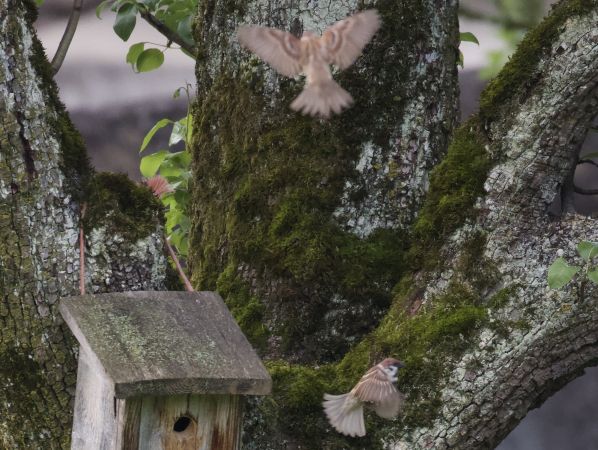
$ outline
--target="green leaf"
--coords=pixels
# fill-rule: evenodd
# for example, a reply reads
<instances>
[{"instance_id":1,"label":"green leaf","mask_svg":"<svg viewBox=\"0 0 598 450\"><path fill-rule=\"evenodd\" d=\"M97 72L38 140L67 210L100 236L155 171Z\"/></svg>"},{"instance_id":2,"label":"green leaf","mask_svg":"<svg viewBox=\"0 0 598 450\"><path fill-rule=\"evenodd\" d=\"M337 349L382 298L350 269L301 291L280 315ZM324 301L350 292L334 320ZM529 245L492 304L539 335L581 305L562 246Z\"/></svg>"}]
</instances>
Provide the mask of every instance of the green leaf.
<instances>
[{"instance_id":1,"label":"green leaf","mask_svg":"<svg viewBox=\"0 0 598 450\"><path fill-rule=\"evenodd\" d=\"M587 273L588 278L593 282L593 283L598 284L598 267L591 270Z\"/></svg>"},{"instance_id":2,"label":"green leaf","mask_svg":"<svg viewBox=\"0 0 598 450\"><path fill-rule=\"evenodd\" d=\"M186 141L187 135L187 116L175 122L169 140L169 146L172 146L176 144L181 141Z\"/></svg>"},{"instance_id":3,"label":"green leaf","mask_svg":"<svg viewBox=\"0 0 598 450\"><path fill-rule=\"evenodd\" d=\"M478 40L474 34L470 32L461 32L460 35L460 41L463 42L470 42L479 45L479 41Z\"/></svg>"},{"instance_id":4,"label":"green leaf","mask_svg":"<svg viewBox=\"0 0 598 450\"><path fill-rule=\"evenodd\" d=\"M577 249L579 254L585 261L589 261L596 256L598 256L598 244L587 241L583 241L578 244Z\"/></svg>"},{"instance_id":5,"label":"green leaf","mask_svg":"<svg viewBox=\"0 0 598 450\"><path fill-rule=\"evenodd\" d=\"M141 159L140 168L140 172L144 177L149 178L155 175L160 167L162 163L166 158L170 152L163 150L144 157Z\"/></svg>"},{"instance_id":6,"label":"green leaf","mask_svg":"<svg viewBox=\"0 0 598 450\"><path fill-rule=\"evenodd\" d=\"M164 56L163 52L157 49L151 49L144 50L138 57L137 62L137 68L139 72L147 72L156 69L162 65L164 61Z\"/></svg>"},{"instance_id":7,"label":"green leaf","mask_svg":"<svg viewBox=\"0 0 598 450\"><path fill-rule=\"evenodd\" d=\"M192 32L193 15L190 14L185 18L178 23L177 32L187 43L193 45L194 43Z\"/></svg>"},{"instance_id":8,"label":"green leaf","mask_svg":"<svg viewBox=\"0 0 598 450\"><path fill-rule=\"evenodd\" d=\"M190 204L189 203L190 197L190 193L186 191L181 190L175 192L175 198L178 204L182 205L182 206Z\"/></svg>"},{"instance_id":9,"label":"green leaf","mask_svg":"<svg viewBox=\"0 0 598 450\"><path fill-rule=\"evenodd\" d=\"M164 118L157 122L152 128L146 135L143 140L140 148L139 153L143 152L157 131L169 124L173 122L169 119Z\"/></svg>"},{"instance_id":10,"label":"green leaf","mask_svg":"<svg viewBox=\"0 0 598 450\"><path fill-rule=\"evenodd\" d=\"M124 41L128 40L134 28L136 23L136 19L137 9L136 5L131 3L126 3L121 6L118 10L113 28L116 34Z\"/></svg>"},{"instance_id":11,"label":"green leaf","mask_svg":"<svg viewBox=\"0 0 598 450\"><path fill-rule=\"evenodd\" d=\"M35 3L38 8L39 6L40 8L41 4L42 6L45 0L35 0Z\"/></svg>"},{"instance_id":12,"label":"green leaf","mask_svg":"<svg viewBox=\"0 0 598 450\"><path fill-rule=\"evenodd\" d=\"M103 0L96 8L96 15L98 19L101 19L100 14L101 16L102 11L114 0Z\"/></svg>"},{"instance_id":13,"label":"green leaf","mask_svg":"<svg viewBox=\"0 0 598 450\"><path fill-rule=\"evenodd\" d=\"M577 272L579 272L580 268L576 266L569 266L565 260L561 257L558 257L550 267L548 271L548 284L550 288L555 289L559 289L563 287L570 282Z\"/></svg>"},{"instance_id":14,"label":"green leaf","mask_svg":"<svg viewBox=\"0 0 598 450\"><path fill-rule=\"evenodd\" d=\"M460 66L462 69L464 66L464 55L462 51L460 49L459 51L459 55L457 63L459 67Z\"/></svg>"},{"instance_id":15,"label":"green leaf","mask_svg":"<svg viewBox=\"0 0 598 450\"><path fill-rule=\"evenodd\" d=\"M177 164L173 162L171 158L167 158L162 164L160 168L160 174L166 178L169 182L172 180L176 180L180 178L183 169Z\"/></svg>"},{"instance_id":16,"label":"green leaf","mask_svg":"<svg viewBox=\"0 0 598 450\"><path fill-rule=\"evenodd\" d=\"M141 43L132 44L134 45L130 46L129 50L126 56L126 62L132 65L135 67L138 58L140 54L144 51L144 47L145 43L143 42L139 42Z\"/></svg>"},{"instance_id":17,"label":"green leaf","mask_svg":"<svg viewBox=\"0 0 598 450\"><path fill-rule=\"evenodd\" d=\"M179 246L182 238L182 233L179 231L177 230L170 233L169 238L170 242L177 247Z\"/></svg>"},{"instance_id":18,"label":"green leaf","mask_svg":"<svg viewBox=\"0 0 598 450\"><path fill-rule=\"evenodd\" d=\"M590 152L592 153L585 154L579 157L582 159L587 159L598 158L598 152Z\"/></svg>"},{"instance_id":19,"label":"green leaf","mask_svg":"<svg viewBox=\"0 0 598 450\"><path fill-rule=\"evenodd\" d=\"M180 171L182 176L182 171L187 171L189 167L191 158L190 153L185 150L182 151L170 153L168 159L170 163Z\"/></svg>"},{"instance_id":20,"label":"green leaf","mask_svg":"<svg viewBox=\"0 0 598 450\"><path fill-rule=\"evenodd\" d=\"M155 9L156 5L158 0L142 0L142 3L148 7L148 9L153 10Z\"/></svg>"}]
</instances>

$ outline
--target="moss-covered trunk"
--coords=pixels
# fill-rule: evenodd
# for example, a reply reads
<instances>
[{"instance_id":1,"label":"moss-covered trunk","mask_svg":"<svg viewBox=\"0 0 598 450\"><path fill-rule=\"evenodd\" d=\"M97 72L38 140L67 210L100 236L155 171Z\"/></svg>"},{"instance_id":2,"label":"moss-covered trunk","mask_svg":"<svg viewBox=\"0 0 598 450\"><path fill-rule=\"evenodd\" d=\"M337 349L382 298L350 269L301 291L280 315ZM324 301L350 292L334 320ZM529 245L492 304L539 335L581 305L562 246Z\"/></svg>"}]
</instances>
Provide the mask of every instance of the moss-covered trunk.
<instances>
[{"instance_id":1,"label":"moss-covered trunk","mask_svg":"<svg viewBox=\"0 0 598 450\"><path fill-rule=\"evenodd\" d=\"M235 38L236 27L241 23L273 26L299 33L303 30L321 30L365 5L355 1L305 2L202 1L195 33L203 55L197 66L198 95L195 107L194 176L194 202L191 264L196 287L220 291L250 339L266 353L304 361L336 359L376 325L390 305L393 289L405 268L406 229L414 218L428 185L428 172L445 153L450 133L456 121L458 96L456 66L458 50L457 1L408 0L375 2L366 6L378 8L384 24L355 65L335 77L356 98L354 107L327 122L300 116L289 109L290 102L301 91L304 81L280 77L266 65L239 48Z\"/></svg>"},{"instance_id":2,"label":"moss-covered trunk","mask_svg":"<svg viewBox=\"0 0 598 450\"><path fill-rule=\"evenodd\" d=\"M120 176L95 175L89 165L82 142L58 99L50 68L32 27L36 9L30 1L0 0L0 449L69 449L73 395L76 378L76 345L68 330L62 323L57 307L60 297L78 293L79 266L78 249L79 217L81 201L88 204L85 223L88 255L87 289L96 292L112 290L157 289L164 285L164 259L161 248L159 210L151 193Z\"/></svg>"},{"instance_id":3,"label":"moss-covered trunk","mask_svg":"<svg viewBox=\"0 0 598 450\"><path fill-rule=\"evenodd\" d=\"M204 52L197 69L199 94L195 110L193 277L197 286L220 290L244 327L269 357L285 359L268 363L276 383L273 398L256 403L245 430L248 449L364 449L493 448L528 411L598 358L597 290L587 287L582 302L575 287L553 292L546 285L547 270L560 248L571 258L580 239L598 240L596 220L565 212L560 218L548 213L549 206L571 180L581 143L598 108L598 1L592 0L559 1L547 19L527 36L514 57L482 95L480 113L453 133L455 106L456 5L450 2L405 1L372 3L383 13L383 27L356 68L337 76L356 98L356 108L327 122L299 117L287 109L303 83L281 78L237 48L232 31L240 22L259 23L288 29L321 28L355 6L342 2L313 10L300 3L201 2L196 34ZM392 355L408 363L398 382L408 397L404 414L396 422L369 417L367 438L351 439L338 435L327 425L320 406L323 392L346 392L373 362ZM450 134L454 136L445 158L429 173L442 156Z\"/></svg>"}]
</instances>

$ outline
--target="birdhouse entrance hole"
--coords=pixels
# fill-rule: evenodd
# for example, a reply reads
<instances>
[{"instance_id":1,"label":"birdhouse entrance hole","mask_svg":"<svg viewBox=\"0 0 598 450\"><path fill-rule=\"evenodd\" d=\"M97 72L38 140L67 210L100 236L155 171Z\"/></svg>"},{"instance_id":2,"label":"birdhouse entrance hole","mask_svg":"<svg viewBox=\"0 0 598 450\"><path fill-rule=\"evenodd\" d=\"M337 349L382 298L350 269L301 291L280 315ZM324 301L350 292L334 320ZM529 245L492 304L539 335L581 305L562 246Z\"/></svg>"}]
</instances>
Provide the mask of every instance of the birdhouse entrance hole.
<instances>
[{"instance_id":1,"label":"birdhouse entrance hole","mask_svg":"<svg viewBox=\"0 0 598 450\"><path fill-rule=\"evenodd\" d=\"M173 431L177 432L178 433L184 432L188 428L191 423L192 419L186 416L182 416L176 420L173 427Z\"/></svg>"}]
</instances>

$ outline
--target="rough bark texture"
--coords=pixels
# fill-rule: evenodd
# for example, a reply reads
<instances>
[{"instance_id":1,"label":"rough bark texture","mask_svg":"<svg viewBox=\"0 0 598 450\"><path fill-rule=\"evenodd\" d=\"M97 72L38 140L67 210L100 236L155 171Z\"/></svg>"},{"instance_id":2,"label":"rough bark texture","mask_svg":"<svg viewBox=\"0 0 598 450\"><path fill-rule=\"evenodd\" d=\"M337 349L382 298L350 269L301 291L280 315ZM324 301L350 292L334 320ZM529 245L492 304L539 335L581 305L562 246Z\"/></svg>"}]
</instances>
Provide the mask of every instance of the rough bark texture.
<instances>
[{"instance_id":1,"label":"rough bark texture","mask_svg":"<svg viewBox=\"0 0 598 450\"><path fill-rule=\"evenodd\" d=\"M304 81L279 77L270 67L237 46L234 29L241 23L272 26L300 34L305 30L323 31L326 26L365 6L355 1L316 2L306 1L249 2L201 1L196 33L202 56L197 66L198 98L195 108L194 203L191 263L196 288L219 290L246 332L268 355L283 355L302 361L336 359L379 321L391 302L391 291L404 268L402 258L406 227L412 222L427 189L429 171L446 152L449 136L456 120L458 95L456 64L458 42L456 1L409 0L372 2L382 15L383 27L354 66L335 77L355 98L355 106L345 113L326 122L298 116L289 109L290 101L301 91Z\"/></svg>"},{"instance_id":2,"label":"rough bark texture","mask_svg":"<svg viewBox=\"0 0 598 450\"><path fill-rule=\"evenodd\" d=\"M575 245L583 239L598 241L596 220L565 212L558 218L547 211L556 196L568 191L578 152L598 105L598 2L594 0L560 1L542 24L530 32L509 63L482 95L479 115L456 130L446 156L430 173L429 189L423 202L408 203L408 217L417 216L406 235L399 232L409 221L392 209L399 203L367 177L375 172L378 154L368 146L383 129L396 130L386 119L405 120L421 135L429 128L410 121L406 110L389 101L401 84L378 85L377 74L387 74L401 64L405 70L393 80L404 80L417 64L412 52L434 19L424 19L428 7L447 12L454 6L443 2L378 2L385 26L358 69L341 76L341 83L357 96L355 115L346 114L326 124L299 118L284 109L301 84L279 80L258 61L242 59L228 31L243 19L264 24L264 17L278 17L267 24L301 28L290 7L273 10L268 4L203 2L196 34L204 49L204 59L198 64L199 98L196 110L195 172L196 186L193 266L195 284L219 289L257 340L264 319L271 334L263 346L273 355L285 355L288 361L334 358L371 326L379 324L338 362L313 367L280 361L268 363L275 382L273 399L254 403L244 434L247 449L392 449L493 448L525 414L598 358L598 315L595 311L596 289L587 285L582 299L575 284L559 292L547 289L547 270L561 248L567 258L575 258ZM323 392L346 392L372 363L387 356L399 357L407 363L398 384L408 397L405 413L393 423L368 416L368 436L363 439L348 439L330 430L320 407ZM373 300L372 285L393 298L391 307ZM446 17L430 29L452 35L454 23ZM394 51L400 25L410 30L410 38ZM440 85L451 86L455 73L447 69L445 76ZM406 100L426 95L417 89L403 92ZM408 158L405 147L389 150L396 158ZM423 180L412 165L404 176ZM455 64L447 52L441 52L447 64ZM349 194L362 182L359 196ZM358 296L345 295L348 284ZM390 233L393 239L371 240ZM372 253L372 243L384 252ZM302 23L319 22L317 16Z\"/></svg>"},{"instance_id":3,"label":"rough bark texture","mask_svg":"<svg viewBox=\"0 0 598 450\"><path fill-rule=\"evenodd\" d=\"M137 186L120 176L95 175L89 166L81 139L73 127L58 98L50 67L32 29L36 8L28 1L0 0L0 448L39 449L69 448L72 400L76 377L76 345L58 314L57 303L61 297L78 293L79 264L78 253L79 206L82 201L89 203L86 219L88 261L87 270L88 289L95 292L112 290L156 289L163 286L165 262L161 249L161 226L159 209L149 190Z\"/></svg>"},{"instance_id":4,"label":"rough bark texture","mask_svg":"<svg viewBox=\"0 0 598 450\"><path fill-rule=\"evenodd\" d=\"M487 310L488 320L472 341L471 346L455 363L454 368L442 379L441 407L433 422L401 436L391 448L492 448L534 407L598 358L598 315L596 311L597 290L589 285L583 295L576 284L562 291L549 290L546 283L548 269L560 249L571 262L576 260L576 244L583 240L598 241L597 219L568 214L556 219L548 214L549 206L570 178L575 168L579 150L598 107L598 7L596 2L567 2L555 9L551 19L528 37L510 69L523 70L522 58L535 39L543 40L540 57L524 84L510 84L508 97L501 99L496 94L501 84L509 81L505 74L490 86L483 99L482 119L486 119L488 154L495 162L484 183L485 194L476 201L477 218L454 233L442 251L449 262L421 295L425 302L450 288L450 283L471 283L472 278L459 275L458 260L468 239L477 234L485 237L486 244L480 247L481 256L492 264L495 277L490 284L482 288L474 286L480 304L487 307L489 299L501 290L508 293L500 304ZM496 111L486 109L493 100Z\"/></svg>"}]
</instances>

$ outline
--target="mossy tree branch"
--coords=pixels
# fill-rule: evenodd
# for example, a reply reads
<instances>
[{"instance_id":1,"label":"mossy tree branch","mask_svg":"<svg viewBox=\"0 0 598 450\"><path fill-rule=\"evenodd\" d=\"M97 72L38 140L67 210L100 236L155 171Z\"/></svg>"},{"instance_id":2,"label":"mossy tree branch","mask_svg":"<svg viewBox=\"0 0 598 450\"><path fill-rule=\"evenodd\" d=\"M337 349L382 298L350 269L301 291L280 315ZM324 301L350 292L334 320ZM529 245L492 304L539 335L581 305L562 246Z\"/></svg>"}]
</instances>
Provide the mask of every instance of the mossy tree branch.
<instances>
[{"instance_id":1,"label":"mossy tree branch","mask_svg":"<svg viewBox=\"0 0 598 450\"><path fill-rule=\"evenodd\" d=\"M598 358L597 290L586 285L585 302L577 302L576 286L553 292L546 285L546 272L560 248L572 259L577 241L598 239L596 220L566 213L557 221L546 211L576 167L580 147L598 106L598 2L592 0L559 1L545 21L529 33L505 68L482 95L480 113L457 130L446 156L429 175L429 189L414 223L409 227L409 236L375 243L390 252L377 253L353 240L348 247L331 216L313 211L335 211L339 201L331 177L309 170L313 167L342 167L360 159L350 151L362 141L329 141L330 130L375 130L394 129L383 119L396 110L375 101L378 92L389 93L364 82L370 97L355 123L349 115L325 126L295 117L283 108L301 87L278 79L253 60L244 60L222 35L228 23L217 1L201 4L196 39L206 51L207 63L197 67L201 90L196 110L195 166L198 183L192 263L195 284L219 288L248 330L264 331L255 325L266 319L271 341L261 336L265 352L292 361L309 359L310 324L291 306L289 310L300 326L294 330L295 347L278 347L289 327L275 328L284 323L288 305L267 300L294 294L293 299L302 309L317 291L323 323L330 333L343 335L342 317L328 308L340 300L327 287L338 271L346 281L352 273L343 270L346 260L366 277L352 279L357 286L389 269L393 298L392 305L374 331L368 334L339 361L312 367L282 361L269 363L276 383L273 400L257 404L246 434L248 449L315 448L469 449L494 447L527 412ZM398 383L409 397L405 414L395 423L370 418L366 440L346 439L330 431L320 407L323 392L345 392L375 360L395 355L408 363ZM392 47L382 36L366 58L365 67L377 75L391 70ZM425 37L425 2L406 2L419 20L412 24L407 13L396 14L413 36ZM372 202L374 212L357 224L385 233L389 230L373 219L384 207ZM361 308L372 312L371 292L362 292L361 302L341 305L353 314ZM235 24L248 16L261 22L251 3L237 3ZM298 177L304 186L318 186L305 197L299 187L282 182ZM285 10L285 19L271 18L267 24L286 25L293 15ZM364 184L358 200L376 191L375 184ZM369 273L362 261L387 261ZM416 63L407 52L398 54L407 68ZM360 85L359 70L341 81ZM329 275L318 281L305 267ZM239 108L220 100L235 95ZM377 2L388 28L385 2ZM409 98L424 94L413 88L404 94ZM341 221L346 227L359 235L359 226ZM325 22L317 16L305 28ZM240 123L247 127L247 134L237 132ZM285 160L301 170L290 172ZM393 255L401 255L396 265L390 264ZM376 161L375 150L364 161ZM315 202L323 193L328 203ZM320 333L318 345L328 346ZM279 196L277 188L293 196ZM265 288L255 288L266 278Z\"/></svg>"}]
</instances>

